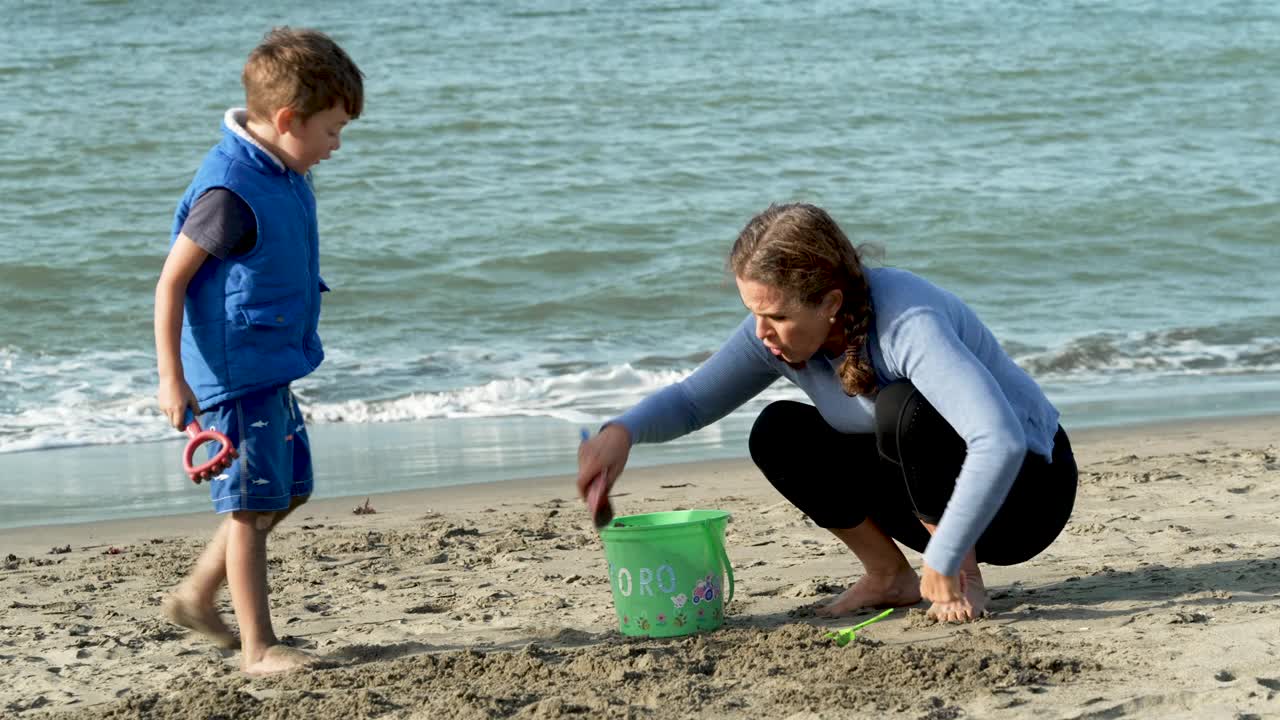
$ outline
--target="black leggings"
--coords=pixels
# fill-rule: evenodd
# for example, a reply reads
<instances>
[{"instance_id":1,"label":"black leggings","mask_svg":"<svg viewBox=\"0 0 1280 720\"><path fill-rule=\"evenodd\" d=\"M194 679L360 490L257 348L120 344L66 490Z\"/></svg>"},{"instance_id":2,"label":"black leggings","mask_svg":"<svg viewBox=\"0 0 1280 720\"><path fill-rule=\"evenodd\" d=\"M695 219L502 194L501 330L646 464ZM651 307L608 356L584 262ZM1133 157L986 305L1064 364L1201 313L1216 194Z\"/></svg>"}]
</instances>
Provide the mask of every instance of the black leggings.
<instances>
[{"instance_id":1,"label":"black leggings","mask_svg":"<svg viewBox=\"0 0 1280 720\"><path fill-rule=\"evenodd\" d=\"M766 406L752 428L749 443L752 459L775 488L821 527L836 529L856 528L868 516L893 539L921 553L931 537L920 521L936 524L950 498L966 452L965 442L910 383L902 380L881 389L875 402L875 434L842 434L828 425L812 405L782 400ZM1052 464L1029 450L1005 501L976 544L978 561L996 565L1012 565L1026 561L1046 549L1063 529L1073 508L1078 479L1076 463L1065 431L1059 426L1054 439Z\"/></svg>"}]
</instances>

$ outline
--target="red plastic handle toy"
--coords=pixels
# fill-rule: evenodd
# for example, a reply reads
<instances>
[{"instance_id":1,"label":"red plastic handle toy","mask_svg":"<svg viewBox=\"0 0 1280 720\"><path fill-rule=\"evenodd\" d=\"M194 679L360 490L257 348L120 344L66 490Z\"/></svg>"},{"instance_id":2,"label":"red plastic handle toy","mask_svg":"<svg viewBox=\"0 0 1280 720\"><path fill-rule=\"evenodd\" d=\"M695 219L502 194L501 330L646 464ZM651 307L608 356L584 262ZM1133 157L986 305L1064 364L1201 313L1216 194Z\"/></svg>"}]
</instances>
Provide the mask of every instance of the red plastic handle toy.
<instances>
[{"instance_id":1,"label":"red plastic handle toy","mask_svg":"<svg viewBox=\"0 0 1280 720\"><path fill-rule=\"evenodd\" d=\"M190 438L185 448L183 459L184 470L195 484L201 483L201 476L221 466L225 467L229 456L233 453L234 447L227 436L215 430L203 430L198 420L192 418L183 429ZM221 449L214 457L198 466L193 466L193 460L196 450L205 443L211 441L221 443Z\"/></svg>"}]
</instances>

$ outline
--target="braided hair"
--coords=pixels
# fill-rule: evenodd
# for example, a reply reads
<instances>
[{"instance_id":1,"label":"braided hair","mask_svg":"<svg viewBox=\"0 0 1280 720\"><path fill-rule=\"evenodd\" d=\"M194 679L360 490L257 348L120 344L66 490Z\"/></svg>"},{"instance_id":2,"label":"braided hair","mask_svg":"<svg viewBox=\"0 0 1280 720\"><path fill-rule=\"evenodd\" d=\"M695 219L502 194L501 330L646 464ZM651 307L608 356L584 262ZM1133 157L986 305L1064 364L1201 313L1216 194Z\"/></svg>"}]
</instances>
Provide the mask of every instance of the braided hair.
<instances>
[{"instance_id":1,"label":"braided hair","mask_svg":"<svg viewBox=\"0 0 1280 720\"><path fill-rule=\"evenodd\" d=\"M808 204L773 204L749 221L733 245L727 265L736 277L771 286L809 306L817 306L829 292L838 288L843 294L843 303L838 313L844 335L846 351L837 369L843 389L847 395L868 395L876 389L876 378L866 346L874 313L860 249L854 247L833 219L821 208Z\"/></svg>"}]
</instances>

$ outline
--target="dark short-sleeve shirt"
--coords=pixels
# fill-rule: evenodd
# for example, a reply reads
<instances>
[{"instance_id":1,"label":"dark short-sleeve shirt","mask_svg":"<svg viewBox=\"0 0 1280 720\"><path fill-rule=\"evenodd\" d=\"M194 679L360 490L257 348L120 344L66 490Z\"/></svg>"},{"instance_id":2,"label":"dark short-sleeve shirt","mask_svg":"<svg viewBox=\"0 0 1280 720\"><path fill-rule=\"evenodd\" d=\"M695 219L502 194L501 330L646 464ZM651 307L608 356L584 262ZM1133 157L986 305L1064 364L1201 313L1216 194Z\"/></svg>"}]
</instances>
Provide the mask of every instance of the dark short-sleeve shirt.
<instances>
[{"instance_id":1,"label":"dark short-sleeve shirt","mask_svg":"<svg viewBox=\"0 0 1280 720\"><path fill-rule=\"evenodd\" d=\"M199 247L214 257L224 259L251 251L256 243L256 218L251 208L239 195L225 188L211 188L194 201L180 232L186 235Z\"/></svg>"}]
</instances>

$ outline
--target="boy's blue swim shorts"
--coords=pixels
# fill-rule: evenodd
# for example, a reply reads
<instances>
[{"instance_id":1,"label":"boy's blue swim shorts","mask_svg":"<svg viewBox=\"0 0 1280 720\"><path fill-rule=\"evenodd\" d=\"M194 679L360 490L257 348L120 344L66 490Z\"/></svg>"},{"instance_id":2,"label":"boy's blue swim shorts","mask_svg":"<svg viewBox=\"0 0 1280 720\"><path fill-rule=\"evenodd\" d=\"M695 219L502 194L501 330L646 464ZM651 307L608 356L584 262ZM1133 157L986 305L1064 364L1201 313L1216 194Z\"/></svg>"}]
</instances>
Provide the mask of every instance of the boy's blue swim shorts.
<instances>
[{"instance_id":1,"label":"boy's blue swim shorts","mask_svg":"<svg viewBox=\"0 0 1280 720\"><path fill-rule=\"evenodd\" d=\"M239 456L230 467L208 482L216 513L239 511L279 511L289 508L293 497L311 495L314 483L309 440L301 411L288 385L250 393L204 410L199 419L203 428L223 432L237 448ZM208 443L210 459L220 448L219 443Z\"/></svg>"}]
</instances>

